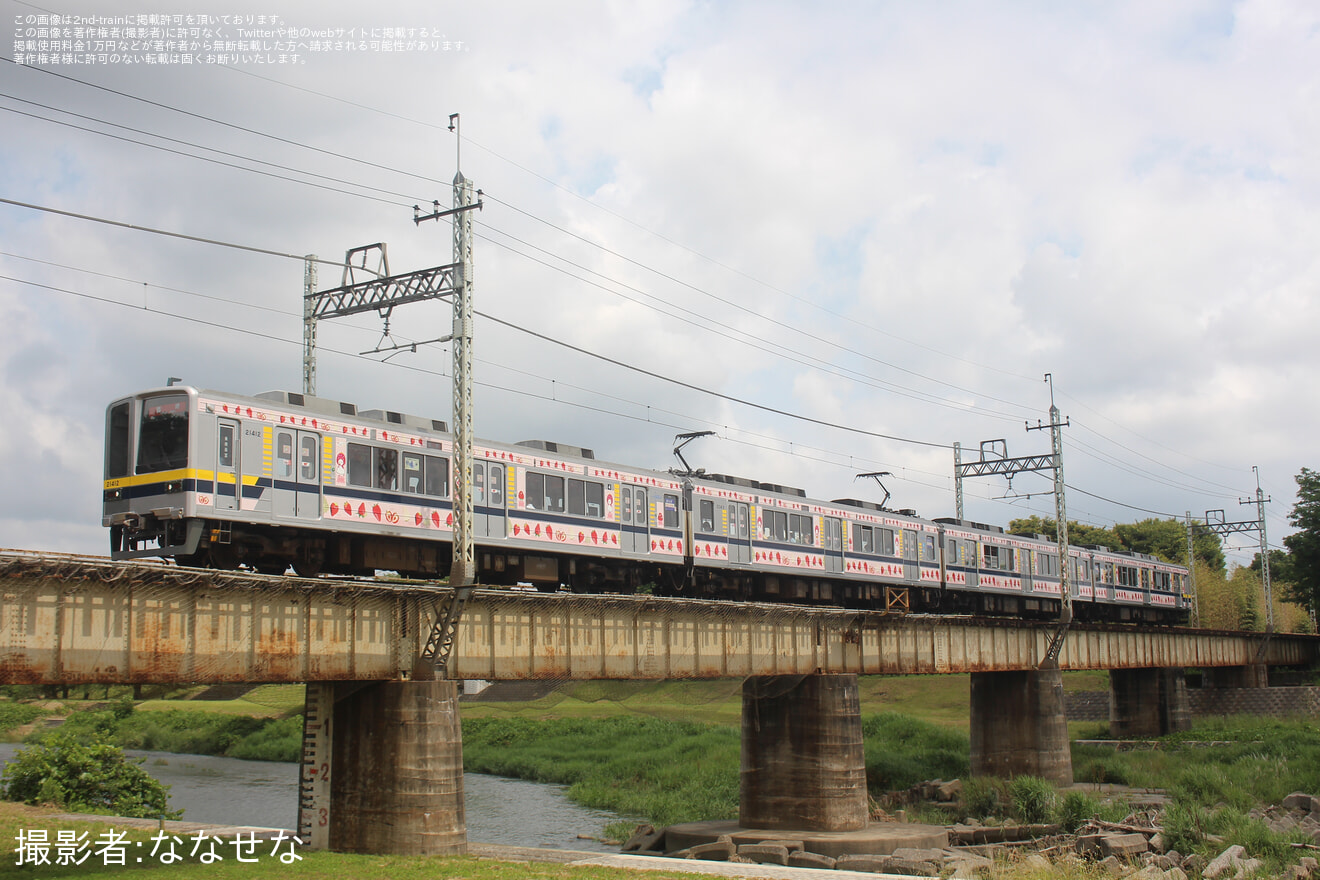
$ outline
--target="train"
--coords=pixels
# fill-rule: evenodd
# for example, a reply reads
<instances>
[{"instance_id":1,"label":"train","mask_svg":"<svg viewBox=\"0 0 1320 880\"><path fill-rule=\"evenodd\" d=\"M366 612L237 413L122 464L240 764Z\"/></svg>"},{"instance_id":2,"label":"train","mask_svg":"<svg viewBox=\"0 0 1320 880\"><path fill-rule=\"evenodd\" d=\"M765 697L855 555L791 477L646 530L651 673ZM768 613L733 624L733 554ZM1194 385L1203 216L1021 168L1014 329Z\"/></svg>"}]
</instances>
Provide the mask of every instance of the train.
<instances>
[{"instance_id":1,"label":"train","mask_svg":"<svg viewBox=\"0 0 1320 880\"><path fill-rule=\"evenodd\" d=\"M473 529L478 584L532 587L545 592L628 593L649 589L656 594L745 601L808 603L906 613L954 613L1049 618L1059 615L1062 582L1059 548L1051 537L1013 535L996 526L947 518L930 519L861 499L815 500L799 488L723 474L667 471L600 461L590 449L547 441L499 442L477 440L473 449ZM162 557L182 565L316 576L369 576L385 570L410 578L441 579L449 570L453 532L453 435L444 421L281 390L246 396L172 384L124 397L106 407L103 515L114 560ZM1186 622L1190 606L1188 570L1147 555L1095 546L1072 546L1066 556L1075 619L1172 624Z\"/></svg>"}]
</instances>

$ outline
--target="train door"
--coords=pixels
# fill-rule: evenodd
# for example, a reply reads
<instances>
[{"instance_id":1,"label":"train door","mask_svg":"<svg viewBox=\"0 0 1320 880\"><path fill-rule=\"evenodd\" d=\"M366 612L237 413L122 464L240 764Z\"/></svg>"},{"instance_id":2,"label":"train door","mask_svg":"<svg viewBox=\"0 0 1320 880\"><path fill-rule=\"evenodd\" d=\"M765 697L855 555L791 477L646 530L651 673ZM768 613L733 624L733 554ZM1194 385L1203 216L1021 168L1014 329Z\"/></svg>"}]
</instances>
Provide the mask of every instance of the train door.
<instances>
[{"instance_id":1,"label":"train door","mask_svg":"<svg viewBox=\"0 0 1320 880\"><path fill-rule=\"evenodd\" d=\"M241 490L241 479L239 465L239 447L240 425L236 420L220 419L218 423L216 480L213 494L215 510L234 510L239 508L238 500Z\"/></svg>"},{"instance_id":2,"label":"train door","mask_svg":"<svg viewBox=\"0 0 1320 880\"><path fill-rule=\"evenodd\" d=\"M843 570L842 522L838 518L823 517L824 530L825 569L827 573L837 573Z\"/></svg>"},{"instance_id":3,"label":"train door","mask_svg":"<svg viewBox=\"0 0 1320 880\"><path fill-rule=\"evenodd\" d=\"M275 431L273 471L273 511L275 516L281 518L318 519L321 513L320 435L313 432L290 429L279 429Z\"/></svg>"},{"instance_id":4,"label":"train door","mask_svg":"<svg viewBox=\"0 0 1320 880\"><path fill-rule=\"evenodd\" d=\"M732 564L747 564L751 563L749 505L741 502L732 502L728 507L729 519L729 559Z\"/></svg>"},{"instance_id":5,"label":"train door","mask_svg":"<svg viewBox=\"0 0 1320 880\"><path fill-rule=\"evenodd\" d=\"M634 555L645 555L650 553L649 520L649 507L647 501L647 491L643 486L624 487L623 492L624 503L631 497L631 514L625 519L623 545L623 550Z\"/></svg>"},{"instance_id":6,"label":"train door","mask_svg":"<svg viewBox=\"0 0 1320 880\"><path fill-rule=\"evenodd\" d=\"M473 518L473 537L483 537L488 536L486 477L486 463L482 461L472 461L472 492Z\"/></svg>"},{"instance_id":7,"label":"train door","mask_svg":"<svg viewBox=\"0 0 1320 880\"><path fill-rule=\"evenodd\" d=\"M902 553L904 572L904 576L906 580L915 582L920 580L920 575L918 555L918 536L916 530L902 529Z\"/></svg>"},{"instance_id":8,"label":"train door","mask_svg":"<svg viewBox=\"0 0 1320 880\"><path fill-rule=\"evenodd\" d=\"M505 470L503 465L491 462L487 466L487 478L486 495L488 504L486 518L487 536L503 539L506 535Z\"/></svg>"}]
</instances>

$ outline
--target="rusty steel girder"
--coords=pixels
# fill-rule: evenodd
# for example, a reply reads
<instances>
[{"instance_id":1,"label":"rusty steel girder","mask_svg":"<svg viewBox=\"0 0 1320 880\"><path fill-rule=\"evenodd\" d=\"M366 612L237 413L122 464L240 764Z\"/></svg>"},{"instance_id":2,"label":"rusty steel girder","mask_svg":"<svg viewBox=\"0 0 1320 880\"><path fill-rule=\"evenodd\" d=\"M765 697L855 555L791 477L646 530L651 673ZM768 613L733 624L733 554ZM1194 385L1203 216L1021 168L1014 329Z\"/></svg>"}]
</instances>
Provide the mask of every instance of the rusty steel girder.
<instances>
[{"instance_id":1,"label":"rusty steel girder","mask_svg":"<svg viewBox=\"0 0 1320 880\"><path fill-rule=\"evenodd\" d=\"M171 682L289 682L405 679L412 675L448 589L417 583L288 578L241 572L214 572L147 563L118 563L102 558L0 552L0 683ZM511 679L655 679L815 673L911 674L1037 669L1056 629L1053 623L913 615L902 616L846 609L610 595L543 594L532 591L475 589L458 624L449 671L450 678ZM1075 624L1066 635L1057 660L1061 669L1244 666L1254 661L1264 634ZM1266 663L1303 666L1316 660L1317 637L1274 634L1265 645Z\"/></svg>"}]
</instances>

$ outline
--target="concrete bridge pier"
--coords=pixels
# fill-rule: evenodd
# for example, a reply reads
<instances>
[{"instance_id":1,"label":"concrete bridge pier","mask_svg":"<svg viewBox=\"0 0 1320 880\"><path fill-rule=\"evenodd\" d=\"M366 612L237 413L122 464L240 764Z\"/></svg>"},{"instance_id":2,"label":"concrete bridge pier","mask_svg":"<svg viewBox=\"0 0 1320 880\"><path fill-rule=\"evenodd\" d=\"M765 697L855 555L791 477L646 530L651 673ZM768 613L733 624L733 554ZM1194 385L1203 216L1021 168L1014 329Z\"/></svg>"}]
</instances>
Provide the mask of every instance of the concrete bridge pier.
<instances>
[{"instance_id":1,"label":"concrete bridge pier","mask_svg":"<svg viewBox=\"0 0 1320 880\"><path fill-rule=\"evenodd\" d=\"M310 847L353 853L415 855L466 854L467 848L464 802L462 748L457 681L382 681L309 684L299 833Z\"/></svg>"},{"instance_id":2,"label":"concrete bridge pier","mask_svg":"<svg viewBox=\"0 0 1320 880\"><path fill-rule=\"evenodd\" d=\"M1021 775L1037 776L1062 785L1070 785L1073 781L1069 739L1065 715L1061 671L1057 668L1032 671L971 672L970 738L971 742L970 769L972 776L991 776L1008 779Z\"/></svg>"},{"instance_id":3,"label":"concrete bridge pier","mask_svg":"<svg viewBox=\"0 0 1320 880\"><path fill-rule=\"evenodd\" d=\"M1110 734L1117 739L1158 737L1172 732L1187 730L1191 728L1191 715L1184 673L1181 668L1140 668L1136 669L1115 669L1110 671Z\"/></svg>"},{"instance_id":4,"label":"concrete bridge pier","mask_svg":"<svg viewBox=\"0 0 1320 880\"><path fill-rule=\"evenodd\" d=\"M739 824L744 828L858 831L867 827L868 807L857 675L850 674L752 676L744 680L742 703L740 798Z\"/></svg>"}]
</instances>

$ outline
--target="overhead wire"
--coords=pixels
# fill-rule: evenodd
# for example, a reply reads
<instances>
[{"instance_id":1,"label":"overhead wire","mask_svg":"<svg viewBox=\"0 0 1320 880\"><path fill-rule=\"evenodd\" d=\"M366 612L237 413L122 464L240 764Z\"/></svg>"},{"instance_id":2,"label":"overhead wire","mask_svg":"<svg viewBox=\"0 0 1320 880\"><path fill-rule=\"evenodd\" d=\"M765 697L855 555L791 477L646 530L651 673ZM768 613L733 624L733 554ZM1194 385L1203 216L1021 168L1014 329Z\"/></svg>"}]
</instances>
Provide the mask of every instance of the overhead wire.
<instances>
[{"instance_id":1,"label":"overhead wire","mask_svg":"<svg viewBox=\"0 0 1320 880\"><path fill-rule=\"evenodd\" d=\"M115 94L150 105L180 113L215 124L230 127L244 132L262 137L270 138L270 139L294 146L313 150L326 155L345 160L363 164L368 166L395 173L404 174L410 177L417 179L425 180L436 183L443 183L445 182L426 176L404 171L377 163L371 162L355 157L350 156L332 151L314 147L306 144L294 141L254 129L249 128L245 126L238 125L201 114L195 113L165 104L147 99L114 89L94 83L90 83L73 77L71 77L51 71L40 68L28 68L39 70L40 72L49 74L55 76L89 87L103 90ZM670 277L665 273L659 272L659 270L655 270L650 267L630 259L607 247L605 247L597 243L584 238L578 237L584 242L594 247L598 247L609 253L611 253L618 257L629 260L629 261L648 269L650 271L655 271L659 274L669 277L673 280L678 281L678 283L686 283ZM1157 461L1127 448L1119 444L1100 434L1092 429L1087 429L1105 439L1109 440L1127 451L1142 457L1162 467L1164 467L1177 472L1177 469L1170 466L1162 462ZM575 235L575 234L563 229L555 224L545 221L534 215L517 208L513 208L509 203L500 201L504 204L508 205L515 210L528 215L528 216L541 222L546 223L554 228L558 229L561 232L566 234ZM473 141L469 138L465 138L465 140L473 143L500 159L504 160L504 157ZM698 252L676 242L671 242L671 243L690 251L698 256L702 257L704 259L711 259ZM241 170L246 170L253 171L257 173L263 173L259 169L243 168L240 166L235 166L243 169ZM697 290L705 295L710 295L709 293L691 285L686 285L696 290ZM761 284L766 284L745 273L739 273L745 275L750 279L756 281ZM1100 416L1107 419L1105 421L1109 421L1121 428L1125 427L1104 416ZM903 368L888 364L882 361L876 361L878 362L894 368L902 370ZM225 152L223 151L216 151L212 148L204 147L199 147L197 148L215 152ZM633 223L631 221L621 215L615 215L626 222ZM602 206L595 206L611 214L615 213L610 211ZM263 162L263 164L271 165L274 163L265 163L261 160L250 159L250 161ZM649 233L651 231L637 224L633 224L646 231ZM46 121L55 122L59 124L68 124L66 123L61 123L57 120L51 120L47 119ZM211 160L206 157L192 156L195 158L207 159L209 161L214 161L216 160ZM366 197L370 198L370 196L364 196L359 193L348 193L354 195L358 195L361 197ZM320 261L324 263L330 263L334 265L341 265L330 261ZM595 205L596 204L588 199L583 199L589 204ZM930 379L930 377L926 377L916 372L914 375L922 376L922 378ZM785 291L778 291L790 296L795 296ZM297 182L308 183L312 185L317 185L307 181L295 181ZM338 100L333 97L335 96L322 95L322 97L326 97ZM737 272L738 270L726 266L725 268ZM192 240L205 241L205 239L198 238L194 238ZM153 147L156 145L146 144L141 144L145 146ZM1 60L9 61L11 63L15 63L10 59L0 59ZM766 286L772 289L778 289L768 284ZM1143 440L1147 440L1149 442L1155 442L1149 440L1149 438L1142 437ZM191 238L188 236L179 235L178 237L187 238ZM1141 437L1141 435L1134 432L1135 436ZM128 224L124 224L130 228L135 228ZM163 137L164 136L151 135L147 136ZM575 193L573 194L580 198L583 198ZM958 388L959 387L950 385L950 387ZM1085 404L1081 404L1078 400L1079 405L1085 406ZM273 82L279 82L276 80L270 80ZM35 117L37 118L44 119L44 117ZM20 203L9 202L15 204L22 204ZM289 86L296 89L298 87ZM103 132L99 132L97 133L107 134ZM131 141L135 143L139 143L141 142ZM186 153L182 155L192 155ZM806 303L810 301L802 300ZM813 303L808 303L812 305L817 305ZM294 256L292 255L282 255L285 256ZM20 101L25 99L16 99ZM407 117L398 117L402 119ZM114 123L106 123L109 124L114 125ZM716 262L718 265L718 261L713 261L711 262ZM878 330L878 328L870 328L873 329ZM897 338L902 339L902 337L894 337ZM975 363L968 361L964 361L970 363ZM13 111L17 113L21 111ZM66 111L58 111L62 113ZM74 217L78 215L70 215ZM302 257L294 257L300 259ZM902 340L906 342L910 340ZM985 365L977 365L981 367ZM946 385L950 383L942 383ZM967 390L959 388L959 390ZM999 401L1003 403L1007 401ZM1160 447L1164 449L1168 447ZM934 381L941 381L939 380L931 380ZM571 190L567 190L566 191L571 192ZM221 164L227 164L226 162ZM883 330L878 332L884 332ZM891 333L886 335L892 335ZM911 370L906 372L912 372ZM1155 445L1159 445L1157 442ZM1173 449L1168 451L1174 451ZM992 399L998 399L994 398L989 398ZM931 349L933 351L937 350ZM937 352L943 354L945 353Z\"/></svg>"}]
</instances>

